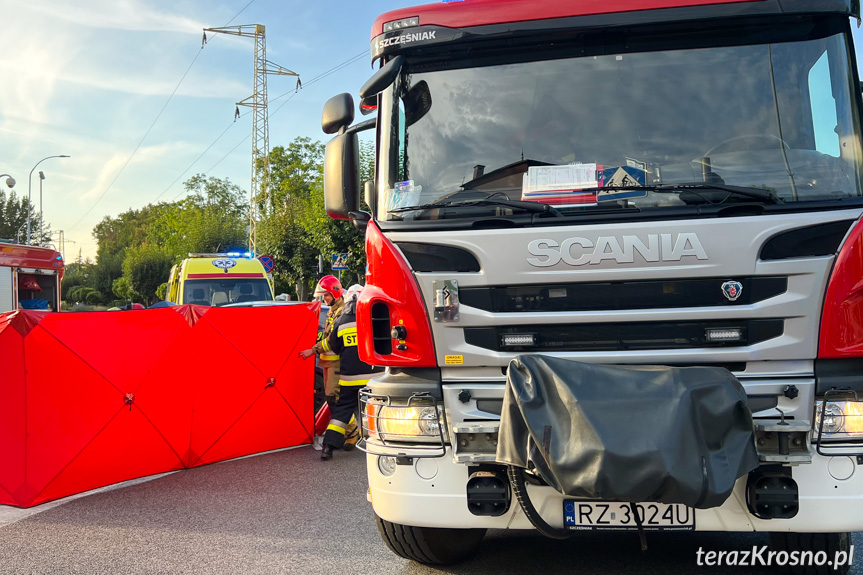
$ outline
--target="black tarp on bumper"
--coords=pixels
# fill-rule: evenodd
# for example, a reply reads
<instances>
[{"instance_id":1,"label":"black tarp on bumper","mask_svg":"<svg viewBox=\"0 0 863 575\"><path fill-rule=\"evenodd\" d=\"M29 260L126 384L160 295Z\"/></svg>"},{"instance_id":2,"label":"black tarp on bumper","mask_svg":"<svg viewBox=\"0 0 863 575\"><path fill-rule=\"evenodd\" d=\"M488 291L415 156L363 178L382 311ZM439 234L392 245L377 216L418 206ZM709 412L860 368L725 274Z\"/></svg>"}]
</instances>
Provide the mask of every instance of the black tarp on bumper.
<instances>
[{"instance_id":1,"label":"black tarp on bumper","mask_svg":"<svg viewBox=\"0 0 863 575\"><path fill-rule=\"evenodd\" d=\"M510 362L496 457L498 462L536 470L543 480L565 495L619 501L679 503L702 509L719 506L728 498L736 480L758 466L751 415L742 386L727 369L707 367L673 368L660 366L616 367L583 363L538 355L521 355Z\"/></svg>"}]
</instances>

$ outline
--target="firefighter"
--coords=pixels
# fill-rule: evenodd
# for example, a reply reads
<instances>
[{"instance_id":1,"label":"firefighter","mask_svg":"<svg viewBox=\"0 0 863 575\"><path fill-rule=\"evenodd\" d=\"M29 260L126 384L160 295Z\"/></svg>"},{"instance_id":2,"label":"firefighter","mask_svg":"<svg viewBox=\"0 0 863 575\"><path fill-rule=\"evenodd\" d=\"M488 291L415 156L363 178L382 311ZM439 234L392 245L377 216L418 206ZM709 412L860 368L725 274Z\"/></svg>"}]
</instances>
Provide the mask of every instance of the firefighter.
<instances>
[{"instance_id":1,"label":"firefighter","mask_svg":"<svg viewBox=\"0 0 863 575\"><path fill-rule=\"evenodd\" d=\"M324 436L321 459L325 461L331 459L333 450L342 448L351 425L355 425L359 391L368 384L369 379L382 372L382 368L371 366L361 361L358 354L356 312L357 298L362 287L356 284L349 289L345 298L345 307L326 340L329 348L339 353L340 361L340 392L338 400L331 410L331 418Z\"/></svg>"},{"instance_id":2,"label":"firefighter","mask_svg":"<svg viewBox=\"0 0 863 575\"><path fill-rule=\"evenodd\" d=\"M313 347L300 352L300 357L306 359L314 355L319 355L319 366L322 367L326 399L331 411L336 403L339 390L339 371L340 363L338 353L333 351L326 347L326 342L335 322L342 312L344 306L343 289L339 281L335 276L327 275L320 279L315 289L314 296L322 298L324 303L330 307L323 331L319 335L319 340ZM348 430L348 440L345 445L348 450L355 445L360 435L357 426L353 425Z\"/></svg>"}]
</instances>

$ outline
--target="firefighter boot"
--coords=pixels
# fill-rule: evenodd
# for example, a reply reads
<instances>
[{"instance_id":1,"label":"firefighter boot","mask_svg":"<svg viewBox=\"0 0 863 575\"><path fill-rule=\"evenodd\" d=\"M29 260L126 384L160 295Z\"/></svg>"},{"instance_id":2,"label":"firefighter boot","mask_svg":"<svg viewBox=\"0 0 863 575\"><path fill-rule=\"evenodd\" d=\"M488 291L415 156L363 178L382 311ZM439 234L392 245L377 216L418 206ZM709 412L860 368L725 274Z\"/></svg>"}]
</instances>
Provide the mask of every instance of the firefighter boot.
<instances>
[{"instance_id":1,"label":"firefighter boot","mask_svg":"<svg viewBox=\"0 0 863 575\"><path fill-rule=\"evenodd\" d=\"M354 449L357 443L360 438L360 433L358 428L356 425L352 425L353 429L347 433L343 447L343 451L350 451Z\"/></svg>"},{"instance_id":2,"label":"firefighter boot","mask_svg":"<svg viewBox=\"0 0 863 575\"><path fill-rule=\"evenodd\" d=\"M332 458L333 450L332 446L327 444L323 444L320 457L322 461L327 461Z\"/></svg>"}]
</instances>

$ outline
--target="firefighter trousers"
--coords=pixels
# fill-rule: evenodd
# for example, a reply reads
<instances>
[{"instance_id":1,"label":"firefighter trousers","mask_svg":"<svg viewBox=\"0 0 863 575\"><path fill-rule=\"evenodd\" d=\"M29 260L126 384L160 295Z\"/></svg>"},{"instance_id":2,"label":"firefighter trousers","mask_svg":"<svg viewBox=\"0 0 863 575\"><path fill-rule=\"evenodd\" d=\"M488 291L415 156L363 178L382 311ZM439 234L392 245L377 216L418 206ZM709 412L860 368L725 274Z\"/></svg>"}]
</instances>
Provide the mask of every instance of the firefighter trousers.
<instances>
[{"instance_id":1,"label":"firefighter trousers","mask_svg":"<svg viewBox=\"0 0 863 575\"><path fill-rule=\"evenodd\" d=\"M347 386L343 384L340 391L339 397L335 405L331 407L331 418L324 436L323 443L337 449L342 448L345 442L346 433L350 434L352 429L356 429L356 413L358 409L358 393L365 385Z\"/></svg>"},{"instance_id":2,"label":"firefighter trousers","mask_svg":"<svg viewBox=\"0 0 863 575\"><path fill-rule=\"evenodd\" d=\"M340 393L340 362L337 360L333 361L318 361L323 370L323 376L325 384L325 398L330 408L331 416ZM360 435L355 421L351 421L346 428L347 432L347 437L351 438L351 443L355 444Z\"/></svg>"}]
</instances>

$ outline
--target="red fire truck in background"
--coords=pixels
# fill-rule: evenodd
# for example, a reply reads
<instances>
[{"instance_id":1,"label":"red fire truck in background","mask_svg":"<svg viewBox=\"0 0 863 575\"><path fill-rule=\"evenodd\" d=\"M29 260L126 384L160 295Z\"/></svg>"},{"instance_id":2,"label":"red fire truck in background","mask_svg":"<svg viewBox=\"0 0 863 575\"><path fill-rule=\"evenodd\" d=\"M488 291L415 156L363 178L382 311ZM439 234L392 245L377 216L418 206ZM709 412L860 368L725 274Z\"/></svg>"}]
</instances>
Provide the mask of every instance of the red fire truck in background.
<instances>
[{"instance_id":1,"label":"red fire truck in background","mask_svg":"<svg viewBox=\"0 0 863 575\"><path fill-rule=\"evenodd\" d=\"M370 496L382 538L396 554L425 563L453 563L472 555L487 529L533 529L561 539L582 530L630 530L649 531L751 531L769 533L771 546L787 566L816 574L848 571L850 533L863 529L863 130L863 109L851 30L861 16L857 0L453 0L390 12L376 19L372 31L372 60L381 65L360 91L360 110L376 116L353 125L355 102L347 93L332 98L324 107L322 128L335 136L327 145L324 180L327 213L366 230L367 275L356 313L362 361L388 368L360 395ZM720 378L722 389L738 394L733 417L723 417L715 400L636 399L655 388L655 376ZM358 131L376 130L375 181L359 185ZM727 491L708 502L720 467L728 480ZM692 443L699 440L724 453L711 463ZM731 427L748 437L733 456ZM359 209L362 194L371 214Z\"/></svg>"},{"instance_id":2,"label":"red fire truck in background","mask_svg":"<svg viewBox=\"0 0 863 575\"><path fill-rule=\"evenodd\" d=\"M64 262L60 252L50 248L4 243L0 243L0 313L21 309L50 310L59 311L61 298L60 286L64 271Z\"/></svg>"}]
</instances>

